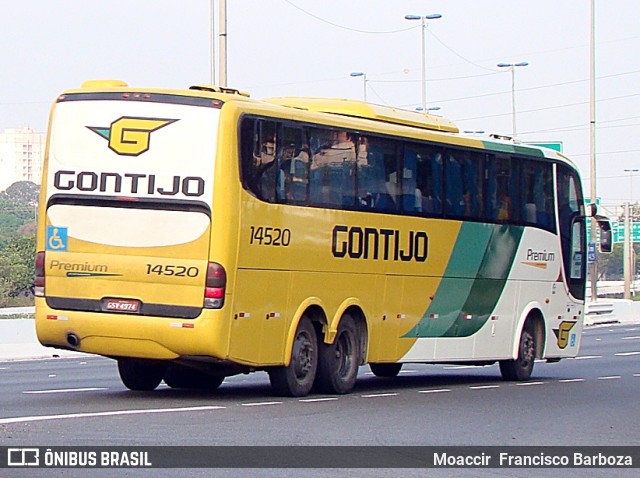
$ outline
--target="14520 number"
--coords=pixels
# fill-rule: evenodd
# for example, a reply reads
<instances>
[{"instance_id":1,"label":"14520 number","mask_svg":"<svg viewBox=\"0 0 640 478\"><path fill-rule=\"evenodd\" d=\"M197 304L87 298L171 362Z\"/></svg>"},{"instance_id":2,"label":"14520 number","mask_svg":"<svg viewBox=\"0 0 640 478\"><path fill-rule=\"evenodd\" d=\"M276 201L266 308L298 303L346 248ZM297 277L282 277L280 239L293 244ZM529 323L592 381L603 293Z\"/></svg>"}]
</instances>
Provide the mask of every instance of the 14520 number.
<instances>
[{"instance_id":1,"label":"14520 number","mask_svg":"<svg viewBox=\"0 0 640 478\"><path fill-rule=\"evenodd\" d=\"M178 265L165 265L159 264L155 265L151 264L146 264L146 272L148 275L153 274L169 276L185 277L189 277L193 278L199 275L199 267L189 267Z\"/></svg>"},{"instance_id":2,"label":"14520 number","mask_svg":"<svg viewBox=\"0 0 640 478\"><path fill-rule=\"evenodd\" d=\"M289 246L291 239L291 230L286 228L283 229L274 227L256 226L251 226L250 244L255 244L267 246L282 246L284 247Z\"/></svg>"}]
</instances>

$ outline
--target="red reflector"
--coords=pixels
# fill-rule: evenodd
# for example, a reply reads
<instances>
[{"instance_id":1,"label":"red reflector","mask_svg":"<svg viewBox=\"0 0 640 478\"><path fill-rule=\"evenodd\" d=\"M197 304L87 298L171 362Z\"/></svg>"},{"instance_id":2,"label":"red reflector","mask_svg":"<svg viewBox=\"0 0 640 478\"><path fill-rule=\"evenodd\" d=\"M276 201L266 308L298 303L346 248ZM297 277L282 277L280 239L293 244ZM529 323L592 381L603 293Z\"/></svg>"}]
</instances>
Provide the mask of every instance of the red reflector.
<instances>
[{"instance_id":1,"label":"red reflector","mask_svg":"<svg viewBox=\"0 0 640 478\"><path fill-rule=\"evenodd\" d=\"M187 328L192 329L194 328L194 324L188 323L183 323L182 326L182 328Z\"/></svg>"},{"instance_id":2,"label":"red reflector","mask_svg":"<svg viewBox=\"0 0 640 478\"><path fill-rule=\"evenodd\" d=\"M225 289L221 288L207 287L205 290L205 297L208 298L222 298L224 297Z\"/></svg>"},{"instance_id":3,"label":"red reflector","mask_svg":"<svg viewBox=\"0 0 640 478\"><path fill-rule=\"evenodd\" d=\"M56 315L47 315L46 319L47 318L49 320L57 320L58 318L58 316Z\"/></svg>"}]
</instances>

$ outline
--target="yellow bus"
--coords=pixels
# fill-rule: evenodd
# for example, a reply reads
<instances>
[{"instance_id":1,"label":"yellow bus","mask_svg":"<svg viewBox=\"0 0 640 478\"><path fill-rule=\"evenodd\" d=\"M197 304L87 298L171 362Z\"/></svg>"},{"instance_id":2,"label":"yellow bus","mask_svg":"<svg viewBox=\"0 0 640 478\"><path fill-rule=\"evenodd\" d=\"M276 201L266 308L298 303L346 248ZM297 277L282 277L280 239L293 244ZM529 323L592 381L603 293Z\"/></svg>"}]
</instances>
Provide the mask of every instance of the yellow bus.
<instances>
[{"instance_id":1,"label":"yellow bus","mask_svg":"<svg viewBox=\"0 0 640 478\"><path fill-rule=\"evenodd\" d=\"M586 269L586 214L578 171L568 159L555 151L518 144L510 140L464 137L453 123L438 117L350 100L306 98L279 98L259 101L235 90L203 86L182 90L133 88L118 80L90 81L59 96L52 107L40 199L35 282L37 336L44 345L115 358L123 385L134 390L153 390L163 381L170 387L216 389L228 375L266 370L275 394L300 397L311 393L349 393L355 384L359 366L368 364L375 375L387 377L398 375L403 363L496 363L505 380L529 380L535 359L556 360L577 355L583 325Z\"/></svg>"}]
</instances>

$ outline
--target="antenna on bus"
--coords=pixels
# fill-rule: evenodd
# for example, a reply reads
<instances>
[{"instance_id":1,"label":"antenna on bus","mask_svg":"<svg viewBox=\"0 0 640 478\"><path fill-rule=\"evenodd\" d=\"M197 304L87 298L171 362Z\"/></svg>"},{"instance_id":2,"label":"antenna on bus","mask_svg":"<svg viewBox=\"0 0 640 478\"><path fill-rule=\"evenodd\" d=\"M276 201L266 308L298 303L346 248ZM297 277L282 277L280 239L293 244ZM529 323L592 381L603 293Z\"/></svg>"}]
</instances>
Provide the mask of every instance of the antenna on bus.
<instances>
[{"instance_id":1,"label":"antenna on bus","mask_svg":"<svg viewBox=\"0 0 640 478\"><path fill-rule=\"evenodd\" d=\"M197 84L198 85L193 85L188 88L192 90L206 91L216 93L234 94L247 97L250 97L250 93L236 89L211 85Z\"/></svg>"}]
</instances>

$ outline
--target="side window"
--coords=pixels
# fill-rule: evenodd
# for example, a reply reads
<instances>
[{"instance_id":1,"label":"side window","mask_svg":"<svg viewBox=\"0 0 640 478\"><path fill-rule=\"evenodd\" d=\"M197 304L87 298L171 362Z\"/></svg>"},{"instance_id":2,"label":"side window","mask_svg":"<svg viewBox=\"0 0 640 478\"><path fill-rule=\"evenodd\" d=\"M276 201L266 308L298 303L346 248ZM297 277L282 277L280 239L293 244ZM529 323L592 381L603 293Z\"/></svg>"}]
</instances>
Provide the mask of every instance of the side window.
<instances>
[{"instance_id":1,"label":"side window","mask_svg":"<svg viewBox=\"0 0 640 478\"><path fill-rule=\"evenodd\" d=\"M422 213L422 215L430 216L433 215L438 216L442 214L442 183L443 161L442 150L435 146L419 144L411 144L409 143L405 145L405 169L407 166L408 158L415 162L415 188L413 205L410 200L408 205L414 207L413 211Z\"/></svg>"},{"instance_id":2,"label":"side window","mask_svg":"<svg viewBox=\"0 0 640 478\"><path fill-rule=\"evenodd\" d=\"M279 150L278 155L280 171L279 176L278 195L279 199L292 203L304 204L308 201L309 179L310 155L309 146L302 128L298 128L283 126L281 136L282 140L278 146Z\"/></svg>"},{"instance_id":3,"label":"side window","mask_svg":"<svg viewBox=\"0 0 640 478\"><path fill-rule=\"evenodd\" d=\"M358 204L360 208L379 211L399 211L402 194L402 174L399 167L398 142L373 136L360 136L358 149L357 162L358 191L357 192Z\"/></svg>"},{"instance_id":4,"label":"side window","mask_svg":"<svg viewBox=\"0 0 640 478\"><path fill-rule=\"evenodd\" d=\"M520 218L518 186L517 161L510 156L506 155L493 155L488 157L486 171L486 186L485 203L487 219L497 222L517 222Z\"/></svg>"},{"instance_id":5,"label":"side window","mask_svg":"<svg viewBox=\"0 0 640 478\"><path fill-rule=\"evenodd\" d=\"M399 142L384 139L376 138L373 148L382 152L384 164L384 180L385 178L384 190L381 195L381 200L377 209L389 211L397 211L401 208L402 188L402 172L400 167Z\"/></svg>"},{"instance_id":6,"label":"side window","mask_svg":"<svg viewBox=\"0 0 640 478\"><path fill-rule=\"evenodd\" d=\"M383 151L376 147L376 140L367 136L359 136L358 142L357 159L357 187L358 205L361 209L370 210L374 210L380 206L381 198L384 191L385 178L384 161L384 156Z\"/></svg>"},{"instance_id":7,"label":"side window","mask_svg":"<svg viewBox=\"0 0 640 478\"><path fill-rule=\"evenodd\" d=\"M309 140L311 159L309 180L310 184L310 198L312 203L337 207L351 207L355 205L355 180L356 158L356 144L352 134L346 131L315 128L310 128L310 136Z\"/></svg>"},{"instance_id":8,"label":"side window","mask_svg":"<svg viewBox=\"0 0 640 478\"><path fill-rule=\"evenodd\" d=\"M277 181L276 154L276 122L263 120L244 119L241 128L241 149L243 180L245 187L259 198L271 202L275 202Z\"/></svg>"},{"instance_id":9,"label":"side window","mask_svg":"<svg viewBox=\"0 0 640 478\"><path fill-rule=\"evenodd\" d=\"M473 152L448 150L446 154L445 169L445 188L446 194L445 213L450 216L477 219L482 219L484 215L483 209L483 154Z\"/></svg>"},{"instance_id":10,"label":"side window","mask_svg":"<svg viewBox=\"0 0 640 478\"><path fill-rule=\"evenodd\" d=\"M555 231L555 211L552 167L552 163L524 160L522 168L522 183L521 187L522 193L522 199L521 203L522 209L522 219L525 224L530 225L537 226L550 231Z\"/></svg>"},{"instance_id":11,"label":"side window","mask_svg":"<svg viewBox=\"0 0 640 478\"><path fill-rule=\"evenodd\" d=\"M566 278L571 295L579 299L583 299L585 294L586 255L585 251L586 245L586 231L584 213L584 201L579 180L575 172L563 165L557 165L557 182L559 231L560 235L561 247Z\"/></svg>"}]
</instances>

